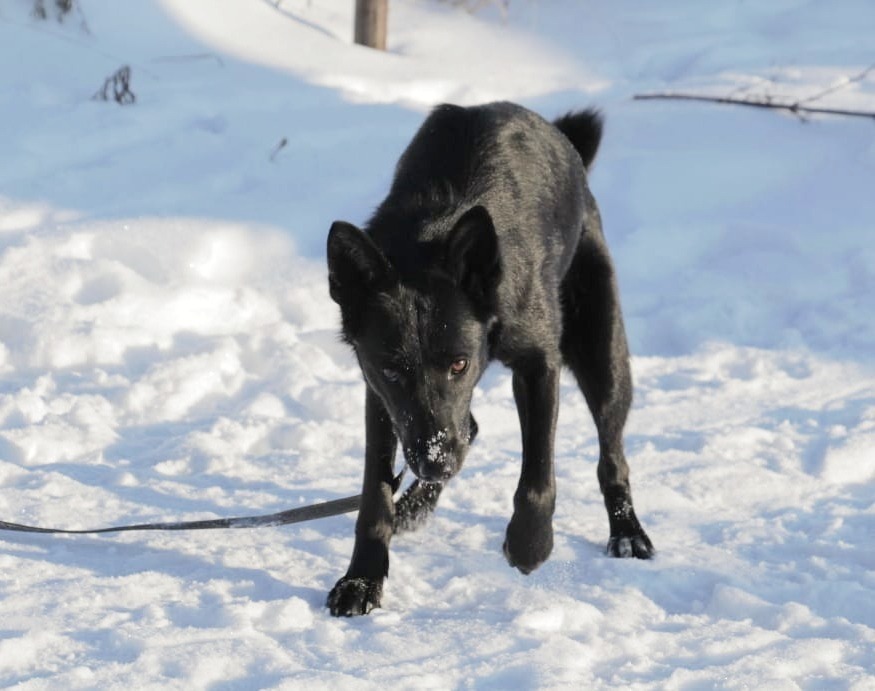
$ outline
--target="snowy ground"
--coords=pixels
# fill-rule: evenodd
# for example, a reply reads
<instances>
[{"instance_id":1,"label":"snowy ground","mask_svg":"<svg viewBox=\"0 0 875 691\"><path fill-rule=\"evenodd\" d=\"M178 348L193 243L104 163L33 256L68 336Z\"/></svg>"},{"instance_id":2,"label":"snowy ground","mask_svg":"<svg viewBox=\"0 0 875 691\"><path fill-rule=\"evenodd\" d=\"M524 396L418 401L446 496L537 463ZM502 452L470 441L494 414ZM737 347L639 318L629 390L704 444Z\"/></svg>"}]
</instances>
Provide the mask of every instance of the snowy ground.
<instances>
[{"instance_id":1,"label":"snowy ground","mask_svg":"<svg viewBox=\"0 0 875 691\"><path fill-rule=\"evenodd\" d=\"M64 538L0 534L0 687L43 688L661 688L875 689L875 194L875 138L870 120L795 117L734 107L631 101L632 93L667 90L799 99L830 90L817 104L875 110L875 73L853 80L875 62L875 9L867 0L657 3L511 0L508 17L490 7L475 15L432 0L391 0L390 52L382 55L349 44L352 0L82 0L64 21L32 19L29 0L4 0L0 13L0 520L72 527L270 512L358 491L363 453L362 386L354 361L336 338L337 313L325 290L324 238L335 217L361 223L385 191L394 161L431 104L509 98L550 116L594 102L605 110L608 131L592 177L617 265L634 358L637 400L626 434L637 508L660 553L653 562L611 560L602 554L608 528L595 477L596 441L585 405L569 379L563 385L557 456L559 490L554 557L529 578L507 568L500 549L518 471L519 440L507 373L490 369L474 401L482 434L429 527L396 540L382 609L363 619L335 620L324 609L325 594L349 563L354 516L255 531ZM122 107L89 99L121 64L131 65L136 105Z\"/></svg>"}]
</instances>

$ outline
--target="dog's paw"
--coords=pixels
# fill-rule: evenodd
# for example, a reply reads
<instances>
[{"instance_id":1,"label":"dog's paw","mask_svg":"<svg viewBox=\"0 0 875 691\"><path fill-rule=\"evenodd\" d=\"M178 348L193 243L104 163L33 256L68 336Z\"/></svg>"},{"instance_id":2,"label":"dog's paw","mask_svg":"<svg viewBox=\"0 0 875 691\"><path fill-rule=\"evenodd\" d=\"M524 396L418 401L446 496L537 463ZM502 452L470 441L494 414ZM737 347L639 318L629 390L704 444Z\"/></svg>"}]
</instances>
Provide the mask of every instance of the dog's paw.
<instances>
[{"instance_id":1,"label":"dog's paw","mask_svg":"<svg viewBox=\"0 0 875 691\"><path fill-rule=\"evenodd\" d=\"M368 614L374 608L380 607L382 591L382 580L376 580L364 577L350 577L344 576L336 584L328 595L327 606L333 616L355 616Z\"/></svg>"},{"instance_id":2,"label":"dog's paw","mask_svg":"<svg viewBox=\"0 0 875 691\"><path fill-rule=\"evenodd\" d=\"M606 551L609 556L620 558L630 558L649 559L653 557L656 552L647 534L640 529L632 534L624 535L612 535L607 543Z\"/></svg>"},{"instance_id":3,"label":"dog's paw","mask_svg":"<svg viewBox=\"0 0 875 691\"><path fill-rule=\"evenodd\" d=\"M508 563L526 575L537 569L549 556L553 547L553 532L550 520L531 521L521 520L516 512L508 526L503 551Z\"/></svg>"},{"instance_id":4,"label":"dog's paw","mask_svg":"<svg viewBox=\"0 0 875 691\"><path fill-rule=\"evenodd\" d=\"M605 552L610 556L620 558L628 558L651 559L655 554L655 550L651 541L642 527L633 509L631 496L628 487L621 487L606 491L605 500L610 526L610 536Z\"/></svg>"}]
</instances>

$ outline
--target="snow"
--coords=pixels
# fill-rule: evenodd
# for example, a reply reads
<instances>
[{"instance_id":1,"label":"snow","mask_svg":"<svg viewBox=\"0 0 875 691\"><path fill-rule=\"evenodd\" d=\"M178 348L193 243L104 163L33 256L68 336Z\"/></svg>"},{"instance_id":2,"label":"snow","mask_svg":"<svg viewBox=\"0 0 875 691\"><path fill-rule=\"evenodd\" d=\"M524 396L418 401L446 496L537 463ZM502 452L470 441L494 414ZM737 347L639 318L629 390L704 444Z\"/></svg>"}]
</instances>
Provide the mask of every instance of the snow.
<instances>
[{"instance_id":1,"label":"snow","mask_svg":"<svg viewBox=\"0 0 875 691\"><path fill-rule=\"evenodd\" d=\"M633 93L668 91L800 99L826 92L814 105L875 110L874 8L865 0L651 4L511 0L506 17L493 6L474 13L432 0L392 0L388 54L351 46L352 1L268 0L80 0L64 21L33 19L29 0L9 0L0 11L0 519L70 528L272 512L358 492L363 454L363 386L354 358L337 337L338 313L327 292L323 243L332 220L363 222L385 192L395 160L431 104L515 99L549 116L594 103L606 112L607 133L591 178L616 262L632 350L637 397L626 434L637 511L659 551L653 562L606 558L607 524L595 477L596 439L586 406L570 378L563 378L557 444L556 544L551 560L527 578L507 566L500 551L519 468L519 432L508 373L493 367L474 395L480 437L427 527L395 539L382 609L358 619L331 619L323 601L352 554L354 515L265 530L68 538L0 533L0 686L24 688L640 688L875 688L875 247L873 241L875 145L869 120L796 116L737 107L631 100ZM122 64L130 64L136 104L123 107L90 98Z\"/></svg>"}]
</instances>

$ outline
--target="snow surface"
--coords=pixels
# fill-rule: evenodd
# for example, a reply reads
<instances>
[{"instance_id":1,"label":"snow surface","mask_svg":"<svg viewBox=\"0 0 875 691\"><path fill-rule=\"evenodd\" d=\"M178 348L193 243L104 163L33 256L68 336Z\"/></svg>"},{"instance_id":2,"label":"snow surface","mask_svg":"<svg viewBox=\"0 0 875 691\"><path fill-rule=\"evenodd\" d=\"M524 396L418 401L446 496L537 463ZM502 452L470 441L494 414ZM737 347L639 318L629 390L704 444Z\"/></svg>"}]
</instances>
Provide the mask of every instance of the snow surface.
<instances>
[{"instance_id":1,"label":"snow surface","mask_svg":"<svg viewBox=\"0 0 875 691\"><path fill-rule=\"evenodd\" d=\"M0 534L0 686L27 689L484 688L875 689L875 141L871 120L795 116L735 107L630 100L634 93L662 90L798 99L828 92L815 104L875 110L875 73L854 79L875 62L875 7L867 0L802 0L651 3L511 0L506 18L493 6L474 13L432 0L392 0L388 54L351 46L352 0L80 0L64 21L33 19L30 0L4 0L0 13L0 519L67 528L269 512L358 492L363 454L363 388L354 360L337 338L338 314L326 291L323 240L335 217L361 223L385 193L395 160L431 104L513 98L550 116L595 103L606 111L607 134L592 177L617 265L632 349L637 400L626 433L637 511L659 551L655 561L613 560L603 554L608 528L595 477L596 441L586 407L570 379L564 379L557 445L558 497L555 554L528 578L507 567L500 551L519 467L519 435L507 372L489 370L473 404L482 431L461 475L450 484L430 525L395 540L382 609L365 618L334 620L323 607L326 593L346 568L353 544L353 515L254 531L63 538ZM130 64L136 104L123 107L90 99L121 64Z\"/></svg>"}]
</instances>

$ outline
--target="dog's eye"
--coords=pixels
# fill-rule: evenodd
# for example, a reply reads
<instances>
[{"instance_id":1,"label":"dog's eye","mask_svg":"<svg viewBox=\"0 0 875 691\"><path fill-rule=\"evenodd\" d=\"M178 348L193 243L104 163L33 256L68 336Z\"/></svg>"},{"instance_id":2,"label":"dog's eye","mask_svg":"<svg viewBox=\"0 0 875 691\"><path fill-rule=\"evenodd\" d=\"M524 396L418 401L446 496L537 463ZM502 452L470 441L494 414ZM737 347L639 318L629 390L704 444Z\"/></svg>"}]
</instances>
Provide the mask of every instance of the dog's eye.
<instances>
[{"instance_id":1,"label":"dog's eye","mask_svg":"<svg viewBox=\"0 0 875 691\"><path fill-rule=\"evenodd\" d=\"M397 370L389 368L384 368L382 371L383 376L390 382L396 382L400 379L400 374Z\"/></svg>"},{"instance_id":2,"label":"dog's eye","mask_svg":"<svg viewBox=\"0 0 875 691\"><path fill-rule=\"evenodd\" d=\"M468 359L463 358L459 358L451 363L450 368L450 375L454 377L463 374L467 370L469 363Z\"/></svg>"}]
</instances>

